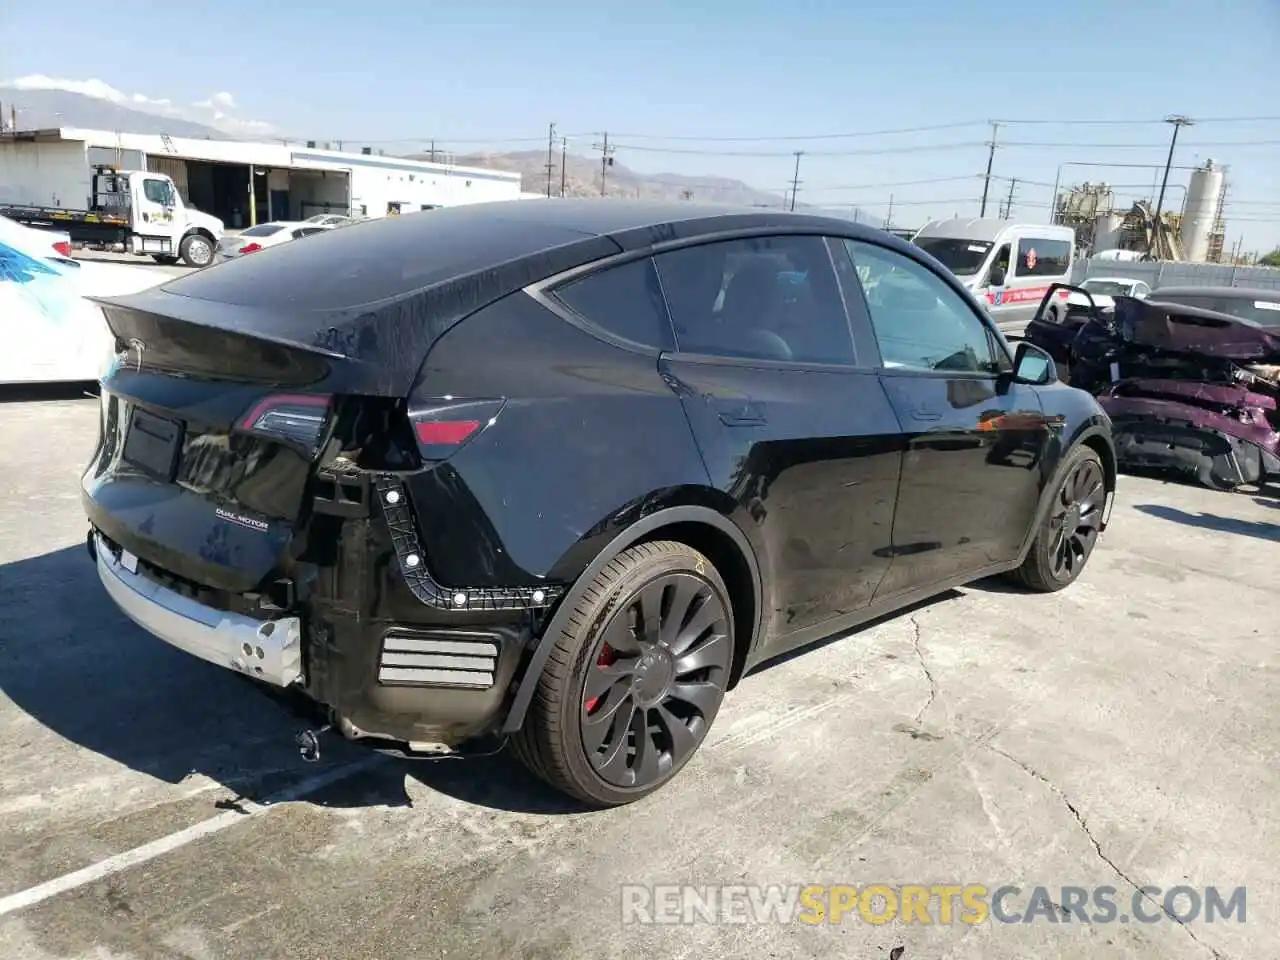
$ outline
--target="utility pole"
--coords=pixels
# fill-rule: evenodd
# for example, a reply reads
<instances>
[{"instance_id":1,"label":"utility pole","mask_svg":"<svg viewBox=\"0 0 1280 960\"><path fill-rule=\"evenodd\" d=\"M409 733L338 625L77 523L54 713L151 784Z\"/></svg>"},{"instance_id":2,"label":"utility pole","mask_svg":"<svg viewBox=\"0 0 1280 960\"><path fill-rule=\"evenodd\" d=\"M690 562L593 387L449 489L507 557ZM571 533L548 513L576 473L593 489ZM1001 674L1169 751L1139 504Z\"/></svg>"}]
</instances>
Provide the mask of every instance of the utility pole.
<instances>
[{"instance_id":1,"label":"utility pole","mask_svg":"<svg viewBox=\"0 0 1280 960\"><path fill-rule=\"evenodd\" d=\"M1017 178L1011 179L1008 197L1006 203L1003 214L1002 219L1006 219L1010 218L1015 186L1016 188Z\"/></svg>"},{"instance_id":2,"label":"utility pole","mask_svg":"<svg viewBox=\"0 0 1280 960\"><path fill-rule=\"evenodd\" d=\"M553 161L553 153L555 137L555 124L553 121L549 127L549 133L546 168L547 177L546 192L547 199L552 196L552 180L554 164Z\"/></svg>"},{"instance_id":3,"label":"utility pole","mask_svg":"<svg viewBox=\"0 0 1280 960\"><path fill-rule=\"evenodd\" d=\"M889 198L888 209L883 225L883 229L887 230L891 227L894 199L894 195L891 193Z\"/></svg>"},{"instance_id":4,"label":"utility pole","mask_svg":"<svg viewBox=\"0 0 1280 960\"><path fill-rule=\"evenodd\" d=\"M561 142L560 181L560 197L564 198L566 189L566 170L567 148L567 137L562 137Z\"/></svg>"},{"instance_id":5,"label":"utility pole","mask_svg":"<svg viewBox=\"0 0 1280 960\"><path fill-rule=\"evenodd\" d=\"M798 188L801 182L799 178L799 173L801 158L804 151L795 151L795 164L792 185L790 207L790 212L795 210Z\"/></svg>"},{"instance_id":6,"label":"utility pole","mask_svg":"<svg viewBox=\"0 0 1280 960\"><path fill-rule=\"evenodd\" d=\"M606 131L602 135L602 142L595 144L592 148L601 150L601 179L600 194L602 197L606 195L606 180L607 168L613 165L612 149L608 146L608 136Z\"/></svg>"},{"instance_id":7,"label":"utility pole","mask_svg":"<svg viewBox=\"0 0 1280 960\"><path fill-rule=\"evenodd\" d=\"M1173 115L1165 118L1165 122L1174 126L1154 216L1154 227L1156 234L1157 249L1159 249L1160 239L1164 231L1161 218L1162 208L1178 134L1181 127L1194 124L1191 119L1182 115Z\"/></svg>"},{"instance_id":8,"label":"utility pole","mask_svg":"<svg viewBox=\"0 0 1280 960\"><path fill-rule=\"evenodd\" d=\"M997 145L997 137L999 124L995 121L991 122L992 132L992 138L989 144L989 154L984 183L984 188L981 205L980 217L985 217L986 210L994 157L994 152Z\"/></svg>"}]
</instances>

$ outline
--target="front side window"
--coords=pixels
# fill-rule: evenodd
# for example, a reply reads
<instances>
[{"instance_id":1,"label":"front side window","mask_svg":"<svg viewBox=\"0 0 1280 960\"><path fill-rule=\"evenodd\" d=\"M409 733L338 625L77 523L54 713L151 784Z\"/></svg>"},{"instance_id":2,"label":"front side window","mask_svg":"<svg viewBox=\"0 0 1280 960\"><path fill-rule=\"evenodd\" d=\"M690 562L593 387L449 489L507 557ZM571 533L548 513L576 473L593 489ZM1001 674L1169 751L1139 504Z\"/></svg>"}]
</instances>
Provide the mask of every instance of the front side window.
<instances>
[{"instance_id":1,"label":"front side window","mask_svg":"<svg viewBox=\"0 0 1280 960\"><path fill-rule=\"evenodd\" d=\"M662 253L654 257L674 326L678 348L683 352L718 356L795 362L852 365L856 360L849 322L830 255L822 237L808 235L749 238L703 244Z\"/></svg>"},{"instance_id":2,"label":"front side window","mask_svg":"<svg viewBox=\"0 0 1280 960\"><path fill-rule=\"evenodd\" d=\"M1072 245L1069 241L1022 237L1017 240L1017 253L1014 264L1014 275L1024 277L1055 277L1064 275L1070 270Z\"/></svg>"},{"instance_id":3,"label":"front side window","mask_svg":"<svg viewBox=\"0 0 1280 960\"><path fill-rule=\"evenodd\" d=\"M864 242L849 240L845 243L862 279L868 310L885 367L922 370L993 374L1001 369L988 328L965 300L936 274L918 262L893 251Z\"/></svg>"},{"instance_id":4,"label":"front side window","mask_svg":"<svg viewBox=\"0 0 1280 960\"><path fill-rule=\"evenodd\" d=\"M155 179L145 179L144 184L144 195L149 202L169 206L172 202L172 188L167 181Z\"/></svg>"},{"instance_id":5,"label":"front side window","mask_svg":"<svg viewBox=\"0 0 1280 960\"><path fill-rule=\"evenodd\" d=\"M582 318L618 337L653 348L670 349L673 344L664 300L652 260L647 257L591 273L556 288L552 296Z\"/></svg>"}]
</instances>

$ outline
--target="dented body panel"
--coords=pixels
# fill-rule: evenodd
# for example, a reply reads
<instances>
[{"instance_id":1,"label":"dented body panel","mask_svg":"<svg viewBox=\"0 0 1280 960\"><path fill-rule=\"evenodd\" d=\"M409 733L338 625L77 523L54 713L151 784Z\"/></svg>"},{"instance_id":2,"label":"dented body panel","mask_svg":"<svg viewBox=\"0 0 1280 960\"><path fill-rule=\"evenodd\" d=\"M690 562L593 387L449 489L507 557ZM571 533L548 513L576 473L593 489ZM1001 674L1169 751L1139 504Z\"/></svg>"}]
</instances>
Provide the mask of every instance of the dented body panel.
<instances>
[{"instance_id":1,"label":"dented body panel","mask_svg":"<svg viewBox=\"0 0 1280 960\"><path fill-rule=\"evenodd\" d=\"M1070 383L1093 392L1113 421L1120 463L1133 467L1164 468L1193 476L1208 487L1229 488L1280 473L1280 327L1265 326L1253 318L1280 317L1280 293L1222 288L1181 288L1155 291L1148 300L1117 296L1113 311L1093 310L1086 317L1074 312L1063 325L1036 321L1029 336L1070 368Z\"/></svg>"}]
</instances>

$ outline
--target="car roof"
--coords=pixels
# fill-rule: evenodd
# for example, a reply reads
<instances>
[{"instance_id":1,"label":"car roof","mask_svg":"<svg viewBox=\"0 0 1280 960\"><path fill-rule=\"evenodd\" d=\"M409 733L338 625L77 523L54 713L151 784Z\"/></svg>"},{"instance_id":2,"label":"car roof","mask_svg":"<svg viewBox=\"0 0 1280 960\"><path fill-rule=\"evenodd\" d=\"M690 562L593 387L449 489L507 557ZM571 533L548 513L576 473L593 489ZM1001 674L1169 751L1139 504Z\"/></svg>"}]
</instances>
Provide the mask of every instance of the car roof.
<instances>
[{"instance_id":1,"label":"car roof","mask_svg":"<svg viewBox=\"0 0 1280 960\"><path fill-rule=\"evenodd\" d=\"M1086 283L1092 281L1117 283L1133 285L1144 281L1134 278L1129 277L1107 276L1100 276L1092 276L1084 278L1080 283Z\"/></svg>"},{"instance_id":2,"label":"car roof","mask_svg":"<svg viewBox=\"0 0 1280 960\"><path fill-rule=\"evenodd\" d=\"M928 222L917 234L917 238L955 239L993 242L1010 232L1016 231L1036 234L1047 239L1074 239L1074 233L1070 227L1062 225L1034 224L991 218L965 218L957 217Z\"/></svg>"},{"instance_id":3,"label":"car roof","mask_svg":"<svg viewBox=\"0 0 1280 960\"><path fill-rule=\"evenodd\" d=\"M528 228L531 241L540 232L572 231L583 235L615 238L626 250L640 245L638 232L644 232L644 246L663 240L715 234L736 229L815 229L869 237L874 231L845 218L767 208L678 201L652 201L603 198L550 198L489 202L410 213L401 218L423 217L419 222L425 230L446 217Z\"/></svg>"}]
</instances>

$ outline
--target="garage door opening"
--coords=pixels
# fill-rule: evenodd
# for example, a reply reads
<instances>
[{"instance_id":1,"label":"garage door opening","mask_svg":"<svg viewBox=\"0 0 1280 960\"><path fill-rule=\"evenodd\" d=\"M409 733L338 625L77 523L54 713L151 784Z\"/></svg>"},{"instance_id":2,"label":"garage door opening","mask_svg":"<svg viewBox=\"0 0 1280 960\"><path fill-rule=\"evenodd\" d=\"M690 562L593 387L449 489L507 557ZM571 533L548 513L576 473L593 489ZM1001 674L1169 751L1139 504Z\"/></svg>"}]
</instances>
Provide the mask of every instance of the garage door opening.
<instances>
[{"instance_id":1,"label":"garage door opening","mask_svg":"<svg viewBox=\"0 0 1280 960\"><path fill-rule=\"evenodd\" d=\"M349 184L350 176L347 171L291 170L289 178L289 207L291 219L303 220L321 214L353 215L351 208Z\"/></svg>"}]
</instances>

